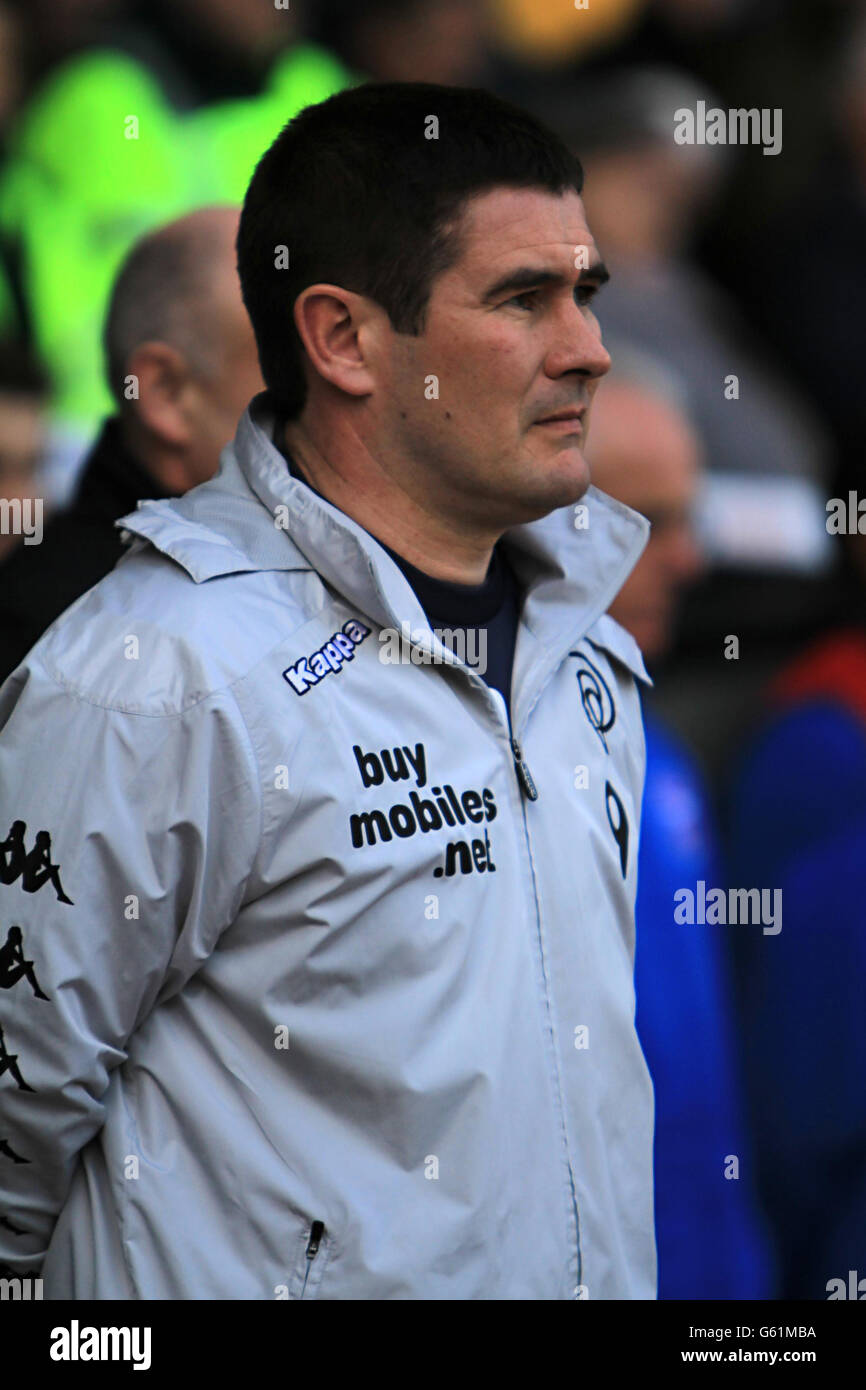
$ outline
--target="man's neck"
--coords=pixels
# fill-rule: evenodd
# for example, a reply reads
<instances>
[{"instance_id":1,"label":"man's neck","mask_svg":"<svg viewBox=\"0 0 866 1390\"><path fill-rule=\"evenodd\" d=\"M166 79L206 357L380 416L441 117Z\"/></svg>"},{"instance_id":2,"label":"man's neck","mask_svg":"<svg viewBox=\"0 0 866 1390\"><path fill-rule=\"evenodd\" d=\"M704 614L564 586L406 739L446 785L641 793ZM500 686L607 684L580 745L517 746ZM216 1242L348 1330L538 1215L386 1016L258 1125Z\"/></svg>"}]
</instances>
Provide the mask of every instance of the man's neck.
<instances>
[{"instance_id":1,"label":"man's neck","mask_svg":"<svg viewBox=\"0 0 866 1390\"><path fill-rule=\"evenodd\" d=\"M320 450L300 421L287 421L276 442L295 462L308 482L330 502L344 512L379 541L425 574L439 580L466 585L481 585L487 576L496 536L478 537L461 534L457 526L419 503L371 459L369 467L338 467Z\"/></svg>"}]
</instances>

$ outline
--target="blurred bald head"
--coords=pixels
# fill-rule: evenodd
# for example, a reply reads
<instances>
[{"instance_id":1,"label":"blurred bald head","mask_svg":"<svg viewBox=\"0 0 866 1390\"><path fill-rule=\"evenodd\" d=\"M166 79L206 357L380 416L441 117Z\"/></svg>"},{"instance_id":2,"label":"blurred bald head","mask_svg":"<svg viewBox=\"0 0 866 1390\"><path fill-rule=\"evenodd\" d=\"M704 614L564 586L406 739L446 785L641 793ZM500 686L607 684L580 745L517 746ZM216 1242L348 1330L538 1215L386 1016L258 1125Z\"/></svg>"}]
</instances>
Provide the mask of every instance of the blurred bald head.
<instances>
[{"instance_id":1,"label":"blurred bald head","mask_svg":"<svg viewBox=\"0 0 866 1390\"><path fill-rule=\"evenodd\" d=\"M648 661L660 656L671 645L677 602L685 586L696 578L703 564L693 529L692 515L700 478L700 442L673 394L664 390L662 379L616 376L614 371L597 394L587 453L595 486L646 516L653 525L647 547L608 611L634 636Z\"/></svg>"},{"instance_id":2,"label":"blurred bald head","mask_svg":"<svg viewBox=\"0 0 866 1390\"><path fill-rule=\"evenodd\" d=\"M235 248L239 209L221 206L198 210L145 236L132 248L115 281L105 325L104 343L109 384L119 407L123 428L132 451L169 490L180 493L213 475L221 448L233 437L237 421L251 397L263 388L253 333L242 301L236 269Z\"/></svg>"}]
</instances>

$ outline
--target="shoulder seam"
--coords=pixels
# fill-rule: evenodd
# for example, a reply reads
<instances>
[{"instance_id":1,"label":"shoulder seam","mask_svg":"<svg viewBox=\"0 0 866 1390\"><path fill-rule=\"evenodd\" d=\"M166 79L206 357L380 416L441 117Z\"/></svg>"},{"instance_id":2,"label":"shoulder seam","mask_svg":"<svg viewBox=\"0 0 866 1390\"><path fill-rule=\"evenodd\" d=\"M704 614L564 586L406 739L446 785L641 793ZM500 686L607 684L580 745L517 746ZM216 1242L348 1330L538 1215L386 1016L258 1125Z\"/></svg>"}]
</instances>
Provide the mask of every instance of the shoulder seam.
<instances>
[{"instance_id":1,"label":"shoulder seam","mask_svg":"<svg viewBox=\"0 0 866 1390\"><path fill-rule=\"evenodd\" d=\"M50 681L65 695L83 704L109 712L121 714L134 718L157 719L169 719L182 717L207 701L229 692L237 703L232 687L247 678L250 670L307 623L313 615L303 615L302 621L290 633L285 634L268 649L260 654L251 667L221 684L205 692L181 708L173 710L151 711L130 708L123 704L101 700L74 686L49 664L43 653L30 654L25 660L34 660L39 664Z\"/></svg>"}]
</instances>

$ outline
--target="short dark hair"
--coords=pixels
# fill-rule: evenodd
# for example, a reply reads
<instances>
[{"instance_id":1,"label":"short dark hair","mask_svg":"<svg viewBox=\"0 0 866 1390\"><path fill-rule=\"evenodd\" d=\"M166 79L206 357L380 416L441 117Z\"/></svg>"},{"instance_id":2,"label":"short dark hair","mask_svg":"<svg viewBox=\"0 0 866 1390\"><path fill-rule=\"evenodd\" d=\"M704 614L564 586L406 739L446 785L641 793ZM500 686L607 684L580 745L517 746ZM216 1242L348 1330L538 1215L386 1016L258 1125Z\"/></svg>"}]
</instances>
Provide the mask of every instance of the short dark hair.
<instances>
[{"instance_id":1,"label":"short dark hair","mask_svg":"<svg viewBox=\"0 0 866 1390\"><path fill-rule=\"evenodd\" d=\"M460 259L456 227L466 199L497 187L538 188L556 195L582 190L583 174L579 160L558 137L527 112L484 90L422 83L369 83L352 87L302 111L288 123L258 163L244 201L237 242L238 270L244 299L255 333L263 377L275 402L290 419L301 413L306 397L302 344L293 320L294 301L306 287L322 280L371 298L385 310L395 331L415 335L422 332L433 279ZM428 138L432 116L438 120L438 138Z\"/></svg>"}]
</instances>

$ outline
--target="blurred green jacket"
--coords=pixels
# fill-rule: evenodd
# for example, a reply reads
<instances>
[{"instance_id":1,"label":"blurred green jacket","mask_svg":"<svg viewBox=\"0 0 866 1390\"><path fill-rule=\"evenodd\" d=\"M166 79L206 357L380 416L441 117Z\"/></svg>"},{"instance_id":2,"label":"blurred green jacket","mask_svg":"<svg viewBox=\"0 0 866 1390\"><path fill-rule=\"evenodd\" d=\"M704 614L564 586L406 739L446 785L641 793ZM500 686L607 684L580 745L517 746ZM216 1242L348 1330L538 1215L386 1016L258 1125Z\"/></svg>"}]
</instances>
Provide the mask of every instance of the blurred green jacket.
<instances>
[{"instance_id":1,"label":"blurred green jacket","mask_svg":"<svg viewBox=\"0 0 866 1390\"><path fill-rule=\"evenodd\" d=\"M115 274L132 243L155 227L211 202L240 202L256 162L287 121L303 108L358 80L324 49L299 43L278 56L263 90L256 97L222 102L183 115L172 108L156 76L142 63L122 52L104 49L78 54L55 69L27 105L10 137L9 157L0 180L0 233L19 268L30 334L54 381L54 416L69 426L89 432L112 405L104 379L101 339L103 320ZM0 284L0 332L15 325L9 291Z\"/></svg>"}]
</instances>

